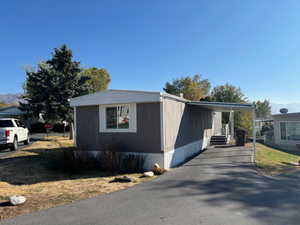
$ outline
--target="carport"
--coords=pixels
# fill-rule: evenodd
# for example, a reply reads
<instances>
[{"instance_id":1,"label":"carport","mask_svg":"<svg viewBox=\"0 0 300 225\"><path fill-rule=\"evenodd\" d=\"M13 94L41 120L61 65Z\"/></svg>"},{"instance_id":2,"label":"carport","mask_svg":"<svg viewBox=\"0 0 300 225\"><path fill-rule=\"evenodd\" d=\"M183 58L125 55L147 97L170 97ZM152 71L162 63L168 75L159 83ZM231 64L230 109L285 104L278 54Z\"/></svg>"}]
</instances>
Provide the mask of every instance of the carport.
<instances>
[{"instance_id":1,"label":"carport","mask_svg":"<svg viewBox=\"0 0 300 225\"><path fill-rule=\"evenodd\" d=\"M255 120L256 122L255 104L243 103L237 103L217 102L210 102L196 101L192 101L187 103L188 104L197 106L217 112L229 112L229 129L230 139L233 140L234 138L234 112L238 111L245 112L250 112L252 113L253 129L253 135L252 133L253 139L253 160L251 161L255 161L256 147L256 131Z\"/></svg>"}]
</instances>

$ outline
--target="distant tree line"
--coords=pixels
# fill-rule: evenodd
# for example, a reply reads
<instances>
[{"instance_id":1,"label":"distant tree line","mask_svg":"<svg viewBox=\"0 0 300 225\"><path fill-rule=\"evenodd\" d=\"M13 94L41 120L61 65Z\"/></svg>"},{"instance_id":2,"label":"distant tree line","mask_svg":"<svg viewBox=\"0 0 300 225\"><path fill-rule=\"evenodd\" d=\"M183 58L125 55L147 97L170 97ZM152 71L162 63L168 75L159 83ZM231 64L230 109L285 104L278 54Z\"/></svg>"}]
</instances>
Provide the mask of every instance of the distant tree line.
<instances>
[{"instance_id":1,"label":"distant tree line","mask_svg":"<svg viewBox=\"0 0 300 225\"><path fill-rule=\"evenodd\" d=\"M211 83L206 79L202 79L201 75L195 75L191 77L189 76L175 79L171 82L166 82L164 89L167 93L173 94L178 96L182 93L184 98L195 101L224 102L239 103L251 103L248 99L244 94L240 88L230 84L218 85L211 89ZM242 128L246 129L249 134L252 134L252 114L249 112L235 112L235 128ZM256 118L269 118L271 115L271 106L269 100L265 100L261 101L257 101L252 103L256 105ZM229 119L229 113L223 113L223 123L228 123Z\"/></svg>"},{"instance_id":2,"label":"distant tree line","mask_svg":"<svg viewBox=\"0 0 300 225\"><path fill-rule=\"evenodd\" d=\"M36 69L27 69L26 74L26 80L24 86L24 90L23 101L19 103L21 109L38 118L41 112L46 122L52 123L66 121L72 124L73 120L73 110L70 106L69 100L75 97L100 91L107 89L111 79L110 75L106 69L93 67L89 68L82 68L79 61L74 61L72 51L65 44L59 48L55 48L50 59L43 61L38 64ZM245 103L249 101L240 88L230 84L216 86L211 89L211 84L208 79L203 79L201 75L195 75L178 78L166 83L164 89L168 93L180 96L181 92L184 98L191 100L198 101L226 102ZM241 127L246 129L250 132L252 125L249 113L237 112L235 115L235 123L236 127ZM271 109L269 100L265 100L255 102L256 106L256 111L257 117L263 118L271 116ZM225 114L222 122L227 122L229 116Z\"/></svg>"}]
</instances>

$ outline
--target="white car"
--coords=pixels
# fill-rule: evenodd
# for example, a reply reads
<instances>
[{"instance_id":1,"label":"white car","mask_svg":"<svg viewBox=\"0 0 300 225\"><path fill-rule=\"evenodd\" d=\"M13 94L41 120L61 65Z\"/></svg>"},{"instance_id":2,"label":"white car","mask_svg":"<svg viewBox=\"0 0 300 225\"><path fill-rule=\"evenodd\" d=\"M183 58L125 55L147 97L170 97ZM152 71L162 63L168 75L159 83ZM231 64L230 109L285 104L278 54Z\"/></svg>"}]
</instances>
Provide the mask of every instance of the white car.
<instances>
[{"instance_id":1,"label":"white car","mask_svg":"<svg viewBox=\"0 0 300 225\"><path fill-rule=\"evenodd\" d=\"M12 150L16 150L18 149L18 145L21 141L22 142L26 145L30 143L29 135L29 131L19 120L11 118L1 118L0 121L0 146L7 146Z\"/></svg>"}]
</instances>

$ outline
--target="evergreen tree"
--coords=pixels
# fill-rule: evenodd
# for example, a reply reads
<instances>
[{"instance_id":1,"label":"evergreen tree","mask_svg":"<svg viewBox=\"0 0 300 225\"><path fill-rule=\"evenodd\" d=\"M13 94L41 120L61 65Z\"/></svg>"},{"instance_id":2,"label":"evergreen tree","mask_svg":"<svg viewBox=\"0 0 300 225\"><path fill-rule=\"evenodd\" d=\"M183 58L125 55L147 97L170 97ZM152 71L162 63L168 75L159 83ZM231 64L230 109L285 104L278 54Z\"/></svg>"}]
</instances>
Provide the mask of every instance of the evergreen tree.
<instances>
[{"instance_id":1,"label":"evergreen tree","mask_svg":"<svg viewBox=\"0 0 300 225\"><path fill-rule=\"evenodd\" d=\"M39 113L43 113L43 117L46 122L50 122L67 121L71 123L73 120L73 111L69 103L69 99L88 93L87 85L85 84L88 79L87 77L78 75L81 71L79 62L73 61L72 51L65 45L59 48L55 48L51 58L45 62L40 63L36 71L26 71L27 76L25 86L24 84L25 93L23 97L26 101L26 104L20 103L22 109L31 113L38 118Z\"/></svg>"}]
</instances>

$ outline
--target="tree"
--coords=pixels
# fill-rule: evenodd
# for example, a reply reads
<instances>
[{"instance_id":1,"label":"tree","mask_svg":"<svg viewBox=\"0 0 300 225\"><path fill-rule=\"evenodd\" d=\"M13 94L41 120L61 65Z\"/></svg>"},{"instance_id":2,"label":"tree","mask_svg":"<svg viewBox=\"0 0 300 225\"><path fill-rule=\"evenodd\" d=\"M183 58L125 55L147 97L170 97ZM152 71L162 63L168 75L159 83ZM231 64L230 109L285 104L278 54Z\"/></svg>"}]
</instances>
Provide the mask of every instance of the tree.
<instances>
[{"instance_id":1,"label":"tree","mask_svg":"<svg viewBox=\"0 0 300 225\"><path fill-rule=\"evenodd\" d=\"M256 106L256 117L261 118L269 118L271 115L271 106L269 101L267 100L263 100L265 101L259 101L255 102Z\"/></svg>"},{"instance_id":2,"label":"tree","mask_svg":"<svg viewBox=\"0 0 300 225\"><path fill-rule=\"evenodd\" d=\"M246 103L247 99L239 87L234 86L227 83L227 84L214 87L211 93L211 95L204 99L205 101L220 102L242 103ZM248 134L252 134L252 117L251 113L246 112L242 112L236 111L234 114L234 122L235 128L243 128L248 131L247 132ZM227 113L223 113L222 122L224 123L228 123L229 121L229 113L225 112Z\"/></svg>"},{"instance_id":3,"label":"tree","mask_svg":"<svg viewBox=\"0 0 300 225\"><path fill-rule=\"evenodd\" d=\"M245 129L247 131L248 135L252 136L253 132L253 117L252 112L240 112L240 117L238 121L237 127Z\"/></svg>"},{"instance_id":4,"label":"tree","mask_svg":"<svg viewBox=\"0 0 300 225\"><path fill-rule=\"evenodd\" d=\"M165 85L164 91L171 94L179 96L182 92L184 98L191 100L197 101L201 99L202 98L206 97L209 91L211 86L209 81L207 79L201 80L201 76L199 75L195 75L192 77L188 77L190 76L174 79L171 83L167 82Z\"/></svg>"},{"instance_id":5,"label":"tree","mask_svg":"<svg viewBox=\"0 0 300 225\"><path fill-rule=\"evenodd\" d=\"M239 87L236 87L227 83L227 84L214 87L209 98L210 101L219 102L223 102L242 103L247 101L245 100L247 100Z\"/></svg>"},{"instance_id":6,"label":"tree","mask_svg":"<svg viewBox=\"0 0 300 225\"><path fill-rule=\"evenodd\" d=\"M110 82L111 81L109 73L105 69L101 68L100 69L93 67L92 68L84 69L83 70L81 73L81 75L85 76L90 78L86 83L89 88L89 93L93 93L107 89Z\"/></svg>"},{"instance_id":7,"label":"tree","mask_svg":"<svg viewBox=\"0 0 300 225\"><path fill-rule=\"evenodd\" d=\"M43 117L47 123L48 122L66 121L72 124L73 118L73 112L68 99L88 93L88 89L85 83L88 79L87 77L78 75L81 71L80 66L80 62L74 61L72 52L65 44L62 47L54 49L54 53L52 53L52 58L39 64L36 71L27 71L26 74L27 78L24 86L25 92L23 98L26 102L26 104L20 103L22 109L26 111L30 111L34 116L38 117L40 113L43 113Z\"/></svg>"}]
</instances>

